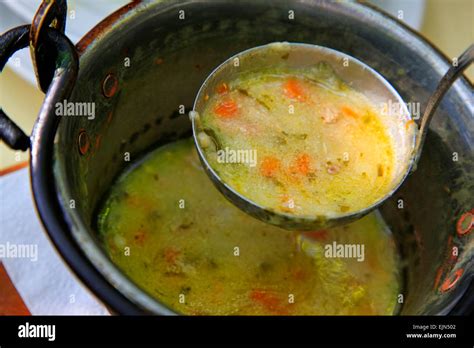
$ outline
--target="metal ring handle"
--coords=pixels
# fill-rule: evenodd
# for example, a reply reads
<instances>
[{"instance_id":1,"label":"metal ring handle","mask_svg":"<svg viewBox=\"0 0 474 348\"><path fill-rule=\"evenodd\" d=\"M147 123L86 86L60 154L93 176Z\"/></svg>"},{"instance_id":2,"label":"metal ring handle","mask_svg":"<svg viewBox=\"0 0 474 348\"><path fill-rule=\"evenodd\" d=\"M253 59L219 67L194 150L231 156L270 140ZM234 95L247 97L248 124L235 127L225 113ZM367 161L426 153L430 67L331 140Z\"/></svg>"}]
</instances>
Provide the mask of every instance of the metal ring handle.
<instances>
[{"instance_id":1,"label":"metal ring handle","mask_svg":"<svg viewBox=\"0 0 474 348\"><path fill-rule=\"evenodd\" d=\"M416 164L420 157L430 123L438 106L445 94L460 75L474 60L474 44L471 44L459 57L456 65L452 65L440 81L436 89L428 101L427 106L422 117L421 124L415 147L415 164L414 169L416 168Z\"/></svg>"},{"instance_id":2,"label":"metal ring handle","mask_svg":"<svg viewBox=\"0 0 474 348\"><path fill-rule=\"evenodd\" d=\"M45 32L47 28L53 28L64 34L66 25L67 5L66 0L43 0L34 16L29 34L30 44L30 52L36 77L40 88L44 93L47 90L54 74L54 65L55 57L51 58L51 54L52 49L47 40L44 40Z\"/></svg>"},{"instance_id":3,"label":"metal ring handle","mask_svg":"<svg viewBox=\"0 0 474 348\"><path fill-rule=\"evenodd\" d=\"M74 46L66 36L57 30L50 28L45 28L44 40L48 41L48 45L54 48L55 59L54 62L54 75L45 96L44 103L53 103L67 99L71 93L77 78L78 70L78 57ZM16 51L28 46L29 42L30 25L24 25L13 29L0 36L0 72L2 71L8 60ZM30 138L0 109L0 137L9 147L13 149L26 151L30 146ZM53 122L57 120L51 120L47 122Z\"/></svg>"},{"instance_id":4,"label":"metal ring handle","mask_svg":"<svg viewBox=\"0 0 474 348\"><path fill-rule=\"evenodd\" d=\"M17 27L7 32L0 37L0 73L1 73L9 58L18 50L28 46L29 40L29 25L24 25L26 26ZM12 121L8 117L0 106L0 137L11 149L26 151L30 145L30 140L28 136Z\"/></svg>"}]
</instances>

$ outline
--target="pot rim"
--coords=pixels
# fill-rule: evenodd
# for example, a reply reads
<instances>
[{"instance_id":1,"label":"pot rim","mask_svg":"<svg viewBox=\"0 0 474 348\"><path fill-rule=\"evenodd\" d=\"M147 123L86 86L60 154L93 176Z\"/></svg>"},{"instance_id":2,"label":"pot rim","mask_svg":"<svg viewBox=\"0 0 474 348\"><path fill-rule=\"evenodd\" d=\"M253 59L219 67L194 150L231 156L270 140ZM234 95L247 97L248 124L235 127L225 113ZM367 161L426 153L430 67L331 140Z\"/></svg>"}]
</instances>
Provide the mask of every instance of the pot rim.
<instances>
[{"instance_id":1,"label":"pot rim","mask_svg":"<svg viewBox=\"0 0 474 348\"><path fill-rule=\"evenodd\" d=\"M31 138L30 175L31 185L35 200L36 209L48 236L71 270L101 302L106 304L114 313L138 315L150 313L149 310L140 307L123 293L120 286L113 282L96 267L75 233L69 233L73 227L65 209L61 204L61 194L57 191L53 169L54 141L58 125L53 126L44 121L48 118L52 117L54 109L52 105L44 103L39 113ZM337 3L328 5L349 16L362 16L369 17L378 24L389 29L397 35L409 37L412 41L411 45L419 51L424 51L431 54L428 58L434 66L446 68L449 64L449 59L440 50L424 37L390 15L367 3L358 2L341 4ZM115 27L120 23L138 13L140 8L148 8L151 3L138 0L123 6L100 22L83 37L76 45L80 57L89 52L98 40L114 31ZM474 301L471 295L473 282L471 278L457 298L463 297L471 306ZM461 307L461 299L437 314L447 314L454 308L458 308L457 314L464 310L469 312L470 308ZM452 89L457 89L459 94L465 94L461 88L472 87L472 83L465 78L461 78L463 86L459 83L453 85ZM160 307L159 312L167 314L174 314L169 309L163 306L157 300L151 299ZM122 279L134 286L145 296L152 298L137 287L121 272ZM104 253L95 242L91 240L97 252ZM159 1L150 5L156 6L163 6ZM179 5L184 6L193 2L187 1ZM118 269L108 258L107 260L114 268ZM82 232L83 236L89 234Z\"/></svg>"}]
</instances>

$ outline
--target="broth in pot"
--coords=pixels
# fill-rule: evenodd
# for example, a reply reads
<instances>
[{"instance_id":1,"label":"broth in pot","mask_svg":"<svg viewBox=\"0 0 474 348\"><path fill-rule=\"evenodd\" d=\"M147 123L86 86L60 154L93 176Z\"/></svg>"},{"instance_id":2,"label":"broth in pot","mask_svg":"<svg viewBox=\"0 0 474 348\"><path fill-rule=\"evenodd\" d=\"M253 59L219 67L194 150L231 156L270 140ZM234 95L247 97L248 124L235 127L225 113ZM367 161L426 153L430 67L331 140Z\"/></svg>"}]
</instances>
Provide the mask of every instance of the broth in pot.
<instances>
[{"instance_id":1,"label":"broth in pot","mask_svg":"<svg viewBox=\"0 0 474 348\"><path fill-rule=\"evenodd\" d=\"M401 289L396 247L391 234L378 213L372 213L354 223L332 229L301 233L284 230L252 218L234 206L221 195L209 180L202 168L191 139L185 139L156 149L122 175L108 196L99 215L98 227L106 250L112 260L137 284L158 300L179 313L195 315L391 315L397 312L397 296Z\"/></svg>"}]
</instances>

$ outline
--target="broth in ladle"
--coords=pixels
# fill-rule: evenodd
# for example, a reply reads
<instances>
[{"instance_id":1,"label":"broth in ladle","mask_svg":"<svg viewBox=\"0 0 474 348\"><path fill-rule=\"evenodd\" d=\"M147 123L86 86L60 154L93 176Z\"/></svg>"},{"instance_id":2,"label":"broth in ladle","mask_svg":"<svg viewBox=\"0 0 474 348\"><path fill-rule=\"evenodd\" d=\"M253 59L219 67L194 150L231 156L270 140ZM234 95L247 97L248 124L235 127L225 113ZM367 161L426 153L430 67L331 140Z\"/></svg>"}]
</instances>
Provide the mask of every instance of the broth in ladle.
<instances>
[{"instance_id":1,"label":"broth in ladle","mask_svg":"<svg viewBox=\"0 0 474 348\"><path fill-rule=\"evenodd\" d=\"M369 207L384 197L393 188L395 159L392 139L378 114L378 110L366 96L350 87L335 74L329 64L322 62L309 67L299 68L275 68L246 73L233 80L218 85L214 94L206 96L206 104L200 114L198 140L209 164L224 182L244 197L269 210L297 216L335 216L349 214Z\"/></svg>"}]
</instances>

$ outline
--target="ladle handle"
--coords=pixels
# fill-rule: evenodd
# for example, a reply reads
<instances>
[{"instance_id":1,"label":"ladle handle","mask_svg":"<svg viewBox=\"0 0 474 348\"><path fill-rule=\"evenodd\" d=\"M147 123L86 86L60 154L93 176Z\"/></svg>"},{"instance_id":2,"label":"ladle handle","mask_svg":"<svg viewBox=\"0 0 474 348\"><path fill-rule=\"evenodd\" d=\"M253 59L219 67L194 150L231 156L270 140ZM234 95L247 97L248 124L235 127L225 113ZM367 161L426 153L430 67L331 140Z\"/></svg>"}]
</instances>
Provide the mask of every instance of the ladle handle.
<instances>
[{"instance_id":1,"label":"ladle handle","mask_svg":"<svg viewBox=\"0 0 474 348\"><path fill-rule=\"evenodd\" d=\"M428 101L427 106L422 117L421 124L415 146L415 164L417 163L420 157L430 122L440 102L445 94L463 71L474 61L474 44L471 44L461 55L458 59L456 64L451 66L451 67L446 73L440 81L436 89Z\"/></svg>"}]
</instances>

